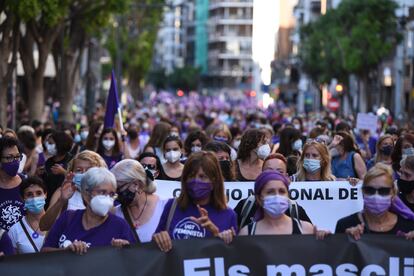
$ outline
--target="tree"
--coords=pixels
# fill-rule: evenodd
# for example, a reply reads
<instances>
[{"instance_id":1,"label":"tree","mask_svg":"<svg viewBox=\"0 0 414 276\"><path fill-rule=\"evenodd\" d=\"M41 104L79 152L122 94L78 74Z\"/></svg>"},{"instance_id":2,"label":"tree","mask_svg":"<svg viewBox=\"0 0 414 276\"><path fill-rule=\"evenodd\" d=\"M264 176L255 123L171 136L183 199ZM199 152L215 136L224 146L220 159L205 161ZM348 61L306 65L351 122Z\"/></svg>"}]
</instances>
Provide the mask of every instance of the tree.
<instances>
[{"instance_id":1,"label":"tree","mask_svg":"<svg viewBox=\"0 0 414 276\"><path fill-rule=\"evenodd\" d=\"M189 67L191 66L186 66L182 68L176 68L168 77L169 83L172 88L177 89L181 89L188 92L192 90L196 90L198 87L200 78L200 74L201 70L199 68Z\"/></svg>"},{"instance_id":2,"label":"tree","mask_svg":"<svg viewBox=\"0 0 414 276\"><path fill-rule=\"evenodd\" d=\"M19 36L13 35L18 32L19 24L19 20L16 14L16 7L13 3L13 1L1 0L0 3L0 13L4 15L4 20L0 22L0 37L2 38L0 41L0 125L7 127L7 91L13 71L16 66L17 52L19 41ZM11 54L12 58L10 59Z\"/></svg>"},{"instance_id":3,"label":"tree","mask_svg":"<svg viewBox=\"0 0 414 276\"><path fill-rule=\"evenodd\" d=\"M129 0L86 0L82 1L72 1L69 5L68 12L64 28L60 39L55 40L54 49L55 64L58 64L59 75L57 77L57 82L60 89L61 96L60 119L64 121L73 121L73 116L72 107L76 89L79 82L79 69L83 51L86 47L88 42L92 36L99 36L115 13L125 11L129 4ZM61 62L57 62L59 59Z\"/></svg>"},{"instance_id":4,"label":"tree","mask_svg":"<svg viewBox=\"0 0 414 276\"><path fill-rule=\"evenodd\" d=\"M315 81L325 83L335 77L345 84L350 74L356 75L360 80L360 86L359 93L367 94L365 90L370 72L376 69L381 61L391 54L399 38L397 30L397 19L395 15L396 3L390 0L343 0L336 10L330 10L316 21L304 26L301 31L302 43L300 56L303 64L303 68ZM367 105L369 106L369 96Z\"/></svg>"},{"instance_id":5,"label":"tree","mask_svg":"<svg viewBox=\"0 0 414 276\"><path fill-rule=\"evenodd\" d=\"M20 44L19 51L24 71L24 78L28 92L27 102L29 107L29 113L30 119L34 119L41 120L44 108L45 97L44 88L44 74L48 57L55 41L64 26L65 16L68 10L69 0L28 0L26 1L18 1L18 5L19 15L26 23L20 32Z\"/></svg>"},{"instance_id":6,"label":"tree","mask_svg":"<svg viewBox=\"0 0 414 276\"><path fill-rule=\"evenodd\" d=\"M142 89L145 78L147 75L152 61L153 49L155 42L158 28L165 2L164 0L142 0L136 1L129 7L129 12L118 17L117 20L110 29L108 40L106 45L114 62L119 61L123 76L122 77L128 79L128 86L134 99L143 99ZM120 70L120 68L115 69Z\"/></svg>"}]
</instances>

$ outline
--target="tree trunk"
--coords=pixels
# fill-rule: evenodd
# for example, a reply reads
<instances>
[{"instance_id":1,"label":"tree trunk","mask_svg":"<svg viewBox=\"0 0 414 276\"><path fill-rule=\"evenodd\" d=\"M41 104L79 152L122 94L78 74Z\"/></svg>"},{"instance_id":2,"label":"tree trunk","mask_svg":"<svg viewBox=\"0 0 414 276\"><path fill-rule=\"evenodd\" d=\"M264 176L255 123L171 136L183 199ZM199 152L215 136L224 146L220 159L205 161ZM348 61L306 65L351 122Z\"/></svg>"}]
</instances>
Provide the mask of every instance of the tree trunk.
<instances>
[{"instance_id":1,"label":"tree trunk","mask_svg":"<svg viewBox=\"0 0 414 276\"><path fill-rule=\"evenodd\" d=\"M30 120L32 120L36 119L42 121L42 117L44 110L44 97L43 76L34 81L34 83L33 87L29 88L29 102L28 100L29 108L29 115Z\"/></svg>"},{"instance_id":2,"label":"tree trunk","mask_svg":"<svg viewBox=\"0 0 414 276\"><path fill-rule=\"evenodd\" d=\"M140 100L138 101L143 101L144 97L143 92L143 90L140 83L141 79L140 77L136 78L132 77L128 82L128 85L130 89L130 93L135 101Z\"/></svg>"},{"instance_id":3,"label":"tree trunk","mask_svg":"<svg viewBox=\"0 0 414 276\"><path fill-rule=\"evenodd\" d=\"M36 22L29 22L26 26L26 34L21 36L21 41L20 54L25 73L24 78L27 84L29 98L28 100L30 120L38 120L43 121L44 103L44 73L46 68L48 55L51 52L52 46L64 23L61 23L50 29L42 29L43 33L39 33L39 29ZM34 45L36 43L39 54L37 67L35 66L34 59Z\"/></svg>"},{"instance_id":4,"label":"tree trunk","mask_svg":"<svg viewBox=\"0 0 414 276\"><path fill-rule=\"evenodd\" d=\"M97 93L100 88L100 83L101 67L99 59L100 59L100 47L99 42L96 38L92 38L89 40L88 53L88 65L86 93L86 97L85 112L88 116L89 119L93 114L95 110L96 98Z\"/></svg>"},{"instance_id":5,"label":"tree trunk","mask_svg":"<svg viewBox=\"0 0 414 276\"><path fill-rule=\"evenodd\" d=\"M19 41L18 39L18 35L15 34L18 29L19 24L14 15L10 12L6 11L4 6L1 4L0 14L2 11L6 18L0 25L0 35L2 39L0 41L0 123L3 127L7 127L7 93L12 74L16 65L16 53ZM13 54L11 62L9 60L11 54Z\"/></svg>"},{"instance_id":6,"label":"tree trunk","mask_svg":"<svg viewBox=\"0 0 414 276\"><path fill-rule=\"evenodd\" d=\"M79 79L79 69L81 53L79 49L78 53L74 53L72 54L66 53L65 56L64 68L63 68L65 76L64 89L62 92L61 105L60 104L61 116L61 121L72 122L73 120L73 116L72 107L76 89Z\"/></svg>"}]
</instances>

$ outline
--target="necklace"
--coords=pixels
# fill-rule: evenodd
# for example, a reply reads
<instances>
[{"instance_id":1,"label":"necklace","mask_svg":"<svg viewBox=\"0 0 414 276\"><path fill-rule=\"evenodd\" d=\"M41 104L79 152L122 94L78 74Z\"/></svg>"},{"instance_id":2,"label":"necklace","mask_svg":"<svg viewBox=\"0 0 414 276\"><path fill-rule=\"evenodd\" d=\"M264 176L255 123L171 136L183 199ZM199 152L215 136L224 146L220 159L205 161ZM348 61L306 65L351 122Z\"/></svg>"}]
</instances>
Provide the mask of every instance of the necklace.
<instances>
[{"instance_id":1,"label":"necklace","mask_svg":"<svg viewBox=\"0 0 414 276\"><path fill-rule=\"evenodd\" d=\"M134 224L135 228L138 228L139 226L139 220L141 217L147 205L147 195L145 192L145 202L143 207L141 211L137 217L134 217L133 214L132 210L130 208L130 213L135 222Z\"/></svg>"},{"instance_id":2,"label":"necklace","mask_svg":"<svg viewBox=\"0 0 414 276\"><path fill-rule=\"evenodd\" d=\"M26 217L26 221L28 224L34 231L31 235L33 239L37 239L39 236L38 229L39 231L40 226L38 226L35 230L27 219Z\"/></svg>"}]
</instances>

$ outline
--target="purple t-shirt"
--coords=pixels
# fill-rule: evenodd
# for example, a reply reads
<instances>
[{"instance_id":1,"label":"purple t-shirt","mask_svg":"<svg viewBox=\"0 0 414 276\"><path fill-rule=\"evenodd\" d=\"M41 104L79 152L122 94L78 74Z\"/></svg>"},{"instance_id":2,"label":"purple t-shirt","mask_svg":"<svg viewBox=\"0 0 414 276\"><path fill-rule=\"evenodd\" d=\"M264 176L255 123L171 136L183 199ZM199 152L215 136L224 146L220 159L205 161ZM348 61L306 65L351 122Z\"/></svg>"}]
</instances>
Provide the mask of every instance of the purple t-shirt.
<instances>
[{"instance_id":1,"label":"purple t-shirt","mask_svg":"<svg viewBox=\"0 0 414 276\"><path fill-rule=\"evenodd\" d=\"M111 169L117 163L122 160L122 154L121 154L114 156L108 156L103 154L101 155L108 167L108 169Z\"/></svg>"},{"instance_id":2,"label":"purple t-shirt","mask_svg":"<svg viewBox=\"0 0 414 276\"><path fill-rule=\"evenodd\" d=\"M16 223L21 220L24 215L24 203L20 195L20 185L16 187L11 189L6 189L0 188L0 227L8 231L10 227Z\"/></svg>"},{"instance_id":3,"label":"purple t-shirt","mask_svg":"<svg viewBox=\"0 0 414 276\"><path fill-rule=\"evenodd\" d=\"M196 205L191 202L185 210L183 210L177 205L169 229L167 230L173 240L196 238L212 237L212 233L197 223L192 221L190 217L200 217L200 214ZM237 233L237 218L236 214L232 209L228 208L224 210L218 210L209 204L202 207L208 211L208 215L211 221L218 227L220 232L233 228ZM168 216L174 199L170 199L166 204L156 231L156 233L166 230Z\"/></svg>"},{"instance_id":4,"label":"purple t-shirt","mask_svg":"<svg viewBox=\"0 0 414 276\"><path fill-rule=\"evenodd\" d=\"M82 217L85 211L86 210L77 210L75 211L67 210L59 217L49 232L45 240L43 247L64 248L70 245L75 240L85 241L89 247L107 246L111 245L112 238L128 240L132 244L137 243L131 229L125 220L110 213L104 223L96 227L86 230L83 228Z\"/></svg>"},{"instance_id":5,"label":"purple t-shirt","mask_svg":"<svg viewBox=\"0 0 414 276\"><path fill-rule=\"evenodd\" d=\"M5 232L0 239L0 252L3 252L6 256L15 254L14 253L14 250L12 242L7 233L8 232Z\"/></svg>"}]
</instances>

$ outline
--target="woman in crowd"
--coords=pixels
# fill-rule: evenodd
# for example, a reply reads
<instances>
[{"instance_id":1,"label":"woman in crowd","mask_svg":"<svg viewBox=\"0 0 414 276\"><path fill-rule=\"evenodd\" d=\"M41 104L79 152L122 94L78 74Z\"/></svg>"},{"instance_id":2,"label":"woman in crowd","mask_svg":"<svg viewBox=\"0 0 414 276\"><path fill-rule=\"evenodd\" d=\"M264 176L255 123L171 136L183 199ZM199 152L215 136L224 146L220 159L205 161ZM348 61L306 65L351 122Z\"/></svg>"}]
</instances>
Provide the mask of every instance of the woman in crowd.
<instances>
[{"instance_id":1,"label":"woman in crowd","mask_svg":"<svg viewBox=\"0 0 414 276\"><path fill-rule=\"evenodd\" d=\"M181 141L179 137L175 136L168 136L164 142L163 147L164 157L167 162L162 165L159 178L161 180L167 180L180 181L184 166L180 161L182 156L183 146Z\"/></svg>"},{"instance_id":2,"label":"woman in crowd","mask_svg":"<svg viewBox=\"0 0 414 276\"><path fill-rule=\"evenodd\" d=\"M85 147L87 150L96 151L98 147L99 143L99 139L102 133L103 129L103 122L101 121L95 121L91 123L90 126L89 132L86 140Z\"/></svg>"},{"instance_id":3,"label":"woman in crowd","mask_svg":"<svg viewBox=\"0 0 414 276\"><path fill-rule=\"evenodd\" d=\"M222 175L225 181L235 181L234 172L234 165L232 161L231 160L231 147L226 144L222 142L213 141L206 144L204 148L205 151L210 151L214 153L219 161L219 162L221 169Z\"/></svg>"},{"instance_id":4,"label":"woman in crowd","mask_svg":"<svg viewBox=\"0 0 414 276\"><path fill-rule=\"evenodd\" d=\"M365 176L363 182L362 189L364 204L364 208L362 212L355 213L341 219L337 223L335 233L347 233L351 235L356 239L359 239L363 233L378 234L384 234L401 235L409 237L414 237L413 233L414 227L414 214L403 204L398 200L397 189L393 182L392 169L386 165L379 163L372 167Z\"/></svg>"},{"instance_id":5,"label":"woman in crowd","mask_svg":"<svg viewBox=\"0 0 414 276\"><path fill-rule=\"evenodd\" d=\"M130 244L136 243L133 233L125 220L114 215L109 212L113 205L116 195L116 180L113 174L107 168L91 168L83 176L81 182L81 193L87 209L73 211L69 210L64 212L58 219L52 227L45 240L42 250L44 252L63 250L70 250L78 254L83 254L87 252L88 248L113 245L118 247Z\"/></svg>"},{"instance_id":6,"label":"woman in crowd","mask_svg":"<svg viewBox=\"0 0 414 276\"><path fill-rule=\"evenodd\" d=\"M367 162L367 169L369 169L375 165L375 164L380 162L387 165L392 165L392 161L391 157L394 147L393 137L391 135L387 134L382 136L378 139L376 146L376 153L374 157Z\"/></svg>"},{"instance_id":7,"label":"woman in crowd","mask_svg":"<svg viewBox=\"0 0 414 276\"><path fill-rule=\"evenodd\" d=\"M137 159L143 167L146 171L147 170L153 174L154 179L157 179L160 173L160 171L162 166L158 156L153 153L147 152L143 152Z\"/></svg>"},{"instance_id":8,"label":"woman in crowd","mask_svg":"<svg viewBox=\"0 0 414 276\"><path fill-rule=\"evenodd\" d=\"M69 172L62 186L55 191L50 200L50 204L46 212L40 221L40 229L43 231L48 231L56 220L62 211L69 210L74 210L85 209L81 194L81 180L86 171L93 167L107 167L105 162L100 155L92 151L86 150L76 155L70 163L68 168Z\"/></svg>"},{"instance_id":9,"label":"woman in crowd","mask_svg":"<svg viewBox=\"0 0 414 276\"><path fill-rule=\"evenodd\" d=\"M112 128L108 128L103 130L99 140L97 151L105 161L108 168L112 168L115 164L123 159L123 154L121 151L120 142L116 131Z\"/></svg>"},{"instance_id":10,"label":"woman in crowd","mask_svg":"<svg viewBox=\"0 0 414 276\"><path fill-rule=\"evenodd\" d=\"M332 157L331 164L332 172L335 177L339 179L343 179L354 178L363 179L366 173L366 166L364 161L360 153L352 136L346 132L340 130L335 136L333 141L330 146L333 148L331 152Z\"/></svg>"},{"instance_id":11,"label":"woman in crowd","mask_svg":"<svg viewBox=\"0 0 414 276\"><path fill-rule=\"evenodd\" d=\"M20 191L23 201L24 199L26 213L24 217L10 228L8 233L16 253L20 254L27 253L32 253L39 252L43 244L46 232L40 230L39 227L40 220L45 212L44 208L47 195L46 187L41 179L37 177L30 177L25 179L20 186Z\"/></svg>"},{"instance_id":12,"label":"woman in crowd","mask_svg":"<svg viewBox=\"0 0 414 276\"><path fill-rule=\"evenodd\" d=\"M163 252L171 251L172 245L171 240L212 237L219 237L227 243L231 242L237 230L237 220L235 212L227 207L224 189L223 179L220 173L220 169L218 161L213 153L201 151L190 156L185 165L181 183L181 191L180 196L176 199L170 199L167 203L165 207L155 234L153 238ZM192 231L188 231L188 227L191 227Z\"/></svg>"},{"instance_id":13,"label":"woman in crowd","mask_svg":"<svg viewBox=\"0 0 414 276\"><path fill-rule=\"evenodd\" d=\"M237 213L239 229L243 228L245 226L256 219L254 218L257 208L256 196L252 195L245 199L240 200L234 210ZM287 160L282 154L276 153L268 156L264 161L262 171L275 171L285 176L288 177L287 170ZM291 217L310 222L311 223L310 219L303 208L294 202L290 200L288 210L286 210L285 214Z\"/></svg>"},{"instance_id":14,"label":"woman in crowd","mask_svg":"<svg viewBox=\"0 0 414 276\"><path fill-rule=\"evenodd\" d=\"M266 170L259 175L255 182L255 193L256 201L259 207L256 211L255 220L241 229L239 235L271 235L294 234L313 234L315 231L313 225L308 222L289 217L289 216L284 213L289 209L289 198L288 191L289 179L284 175L272 170Z\"/></svg>"},{"instance_id":15,"label":"woman in crowd","mask_svg":"<svg viewBox=\"0 0 414 276\"><path fill-rule=\"evenodd\" d=\"M144 152L151 152L157 155L163 164L164 163L166 162L162 149L163 143L166 138L170 135L171 125L168 123L164 122L160 122L155 125L151 134L150 139L144 149Z\"/></svg>"},{"instance_id":16,"label":"woman in crowd","mask_svg":"<svg viewBox=\"0 0 414 276\"><path fill-rule=\"evenodd\" d=\"M39 154L36 150L36 138L35 133L33 128L29 126L21 126L17 134L18 138L20 142L23 147L23 151L26 158L25 162L21 162L20 166L22 170L20 171L26 175L32 176L36 174L38 164Z\"/></svg>"},{"instance_id":17,"label":"woman in crowd","mask_svg":"<svg viewBox=\"0 0 414 276\"><path fill-rule=\"evenodd\" d=\"M48 195L52 195L62 184L65 178L66 170L70 161L73 156L69 152L72 148L73 143L73 139L69 135L62 131L52 132L45 144L51 157L46 161L45 166L45 171L43 176L43 180L48 189L47 191ZM46 201L46 206L50 205L49 204L49 197Z\"/></svg>"},{"instance_id":18,"label":"woman in crowd","mask_svg":"<svg viewBox=\"0 0 414 276\"><path fill-rule=\"evenodd\" d=\"M154 181L153 174L148 170L144 170L143 166L136 160L126 159L116 164L111 171L115 176L117 181L118 201L122 204L115 207L115 214L121 218L125 218L133 230L136 234L136 238L141 242L150 242L157 227L166 202L165 200L162 200L155 194L156 188Z\"/></svg>"},{"instance_id":19,"label":"woman in crowd","mask_svg":"<svg viewBox=\"0 0 414 276\"><path fill-rule=\"evenodd\" d=\"M263 161L270 155L271 149L266 138L265 133L259 130L255 129L249 129L243 134L239 148L238 152L238 156L236 162L236 179L239 181L254 181L261 172L262 171Z\"/></svg>"},{"instance_id":20,"label":"woman in crowd","mask_svg":"<svg viewBox=\"0 0 414 276\"><path fill-rule=\"evenodd\" d=\"M399 196L402 201L414 212L414 155L405 157L401 162L400 176L397 181L399 192Z\"/></svg>"},{"instance_id":21,"label":"woman in crowd","mask_svg":"<svg viewBox=\"0 0 414 276\"><path fill-rule=\"evenodd\" d=\"M302 155L301 155L297 165L298 170L297 174L293 175L292 178L293 181L334 181L335 179L331 172L331 162L329 152L325 144L314 141L312 141L305 144Z\"/></svg>"},{"instance_id":22,"label":"woman in crowd","mask_svg":"<svg viewBox=\"0 0 414 276\"><path fill-rule=\"evenodd\" d=\"M408 134L402 135L400 136L397 141L395 145L394 150L391 156L392 160L392 167L394 171L394 177L398 179L398 173L400 169L400 163L403 158L407 156L414 155L414 134L406 133Z\"/></svg>"},{"instance_id":23,"label":"woman in crowd","mask_svg":"<svg viewBox=\"0 0 414 276\"><path fill-rule=\"evenodd\" d=\"M139 135L139 129L138 124L134 123L130 123L130 124L127 131L127 138L124 145L125 147L125 158L130 159L134 159L138 157L141 152L141 149Z\"/></svg>"},{"instance_id":24,"label":"woman in crowd","mask_svg":"<svg viewBox=\"0 0 414 276\"><path fill-rule=\"evenodd\" d=\"M286 126L279 133L280 140L279 145L277 151L277 153L279 153L286 157L291 155L295 155L300 156L301 151L302 151L303 142L301 138L301 134L300 131L292 127Z\"/></svg>"},{"instance_id":25,"label":"woman in crowd","mask_svg":"<svg viewBox=\"0 0 414 276\"><path fill-rule=\"evenodd\" d=\"M24 211L23 209L24 205L20 195L20 185L23 179L17 173L22 156L18 146L18 140L6 136L0 139L0 213L0 229L8 230L12 225L16 223L22 218Z\"/></svg>"},{"instance_id":26,"label":"woman in crowd","mask_svg":"<svg viewBox=\"0 0 414 276\"><path fill-rule=\"evenodd\" d=\"M211 139L218 142L221 142L229 144L232 140L232 136L230 131L226 124L220 124L213 127L212 126L211 133Z\"/></svg>"},{"instance_id":27,"label":"woman in crowd","mask_svg":"<svg viewBox=\"0 0 414 276\"><path fill-rule=\"evenodd\" d=\"M207 136L204 132L200 130L196 130L188 134L187 138L185 139L184 146L185 153L187 158L193 153L201 151L203 147L207 144L208 140L209 140Z\"/></svg>"}]
</instances>

